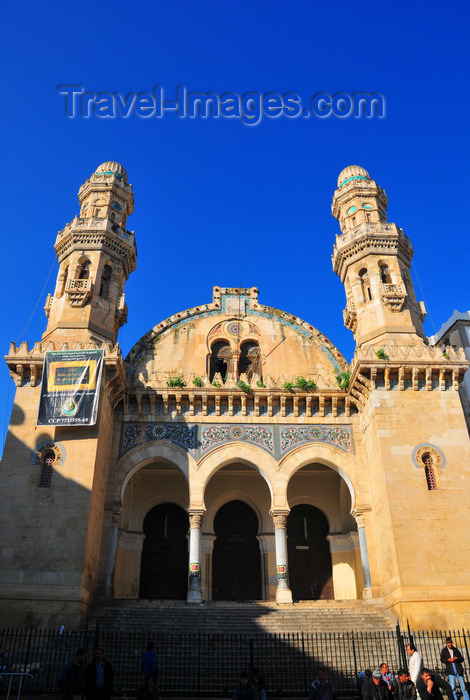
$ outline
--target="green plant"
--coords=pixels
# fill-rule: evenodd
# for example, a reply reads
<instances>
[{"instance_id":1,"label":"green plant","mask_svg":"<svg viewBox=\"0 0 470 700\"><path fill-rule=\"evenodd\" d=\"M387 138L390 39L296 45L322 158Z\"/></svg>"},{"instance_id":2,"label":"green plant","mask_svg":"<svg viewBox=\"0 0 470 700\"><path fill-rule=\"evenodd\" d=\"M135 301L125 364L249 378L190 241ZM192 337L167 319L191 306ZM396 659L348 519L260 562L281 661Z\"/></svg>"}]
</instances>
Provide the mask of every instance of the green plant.
<instances>
[{"instance_id":1,"label":"green plant","mask_svg":"<svg viewBox=\"0 0 470 700\"><path fill-rule=\"evenodd\" d=\"M336 375L337 380L339 387L343 390L344 390L349 386L350 376L350 372L348 371L342 371Z\"/></svg>"},{"instance_id":2,"label":"green plant","mask_svg":"<svg viewBox=\"0 0 470 700\"><path fill-rule=\"evenodd\" d=\"M300 376L295 379L294 387L300 389L304 391L308 390L312 390L316 388L316 383L312 380L307 380L302 376Z\"/></svg>"},{"instance_id":3,"label":"green plant","mask_svg":"<svg viewBox=\"0 0 470 700\"><path fill-rule=\"evenodd\" d=\"M249 393L251 389L249 384L248 384L240 379L237 384L237 385L243 392L248 393Z\"/></svg>"},{"instance_id":4,"label":"green plant","mask_svg":"<svg viewBox=\"0 0 470 700\"><path fill-rule=\"evenodd\" d=\"M444 358L448 360L449 360L449 355L446 350L445 352L444 350L443 354Z\"/></svg>"},{"instance_id":5,"label":"green plant","mask_svg":"<svg viewBox=\"0 0 470 700\"><path fill-rule=\"evenodd\" d=\"M216 381L214 381L213 383L212 381L212 386L215 387L221 387L221 383Z\"/></svg>"},{"instance_id":6,"label":"green plant","mask_svg":"<svg viewBox=\"0 0 470 700\"><path fill-rule=\"evenodd\" d=\"M291 382L284 382L286 383L282 384L282 388L289 390L292 389L292 385L293 386Z\"/></svg>"},{"instance_id":7,"label":"green plant","mask_svg":"<svg viewBox=\"0 0 470 700\"><path fill-rule=\"evenodd\" d=\"M201 377L197 376L192 381L193 385L196 387L202 387L202 381Z\"/></svg>"},{"instance_id":8,"label":"green plant","mask_svg":"<svg viewBox=\"0 0 470 700\"><path fill-rule=\"evenodd\" d=\"M184 381L182 377L174 377L176 378L172 378L167 381L167 386L170 387L176 387L183 388L186 386Z\"/></svg>"},{"instance_id":9,"label":"green plant","mask_svg":"<svg viewBox=\"0 0 470 700\"><path fill-rule=\"evenodd\" d=\"M380 359L384 360L388 360L389 359L388 355L385 352L383 348L380 348L380 349L376 351L376 356Z\"/></svg>"},{"instance_id":10,"label":"green plant","mask_svg":"<svg viewBox=\"0 0 470 700\"><path fill-rule=\"evenodd\" d=\"M265 388L266 385L265 385L261 379L257 381L257 387L261 388Z\"/></svg>"}]
</instances>

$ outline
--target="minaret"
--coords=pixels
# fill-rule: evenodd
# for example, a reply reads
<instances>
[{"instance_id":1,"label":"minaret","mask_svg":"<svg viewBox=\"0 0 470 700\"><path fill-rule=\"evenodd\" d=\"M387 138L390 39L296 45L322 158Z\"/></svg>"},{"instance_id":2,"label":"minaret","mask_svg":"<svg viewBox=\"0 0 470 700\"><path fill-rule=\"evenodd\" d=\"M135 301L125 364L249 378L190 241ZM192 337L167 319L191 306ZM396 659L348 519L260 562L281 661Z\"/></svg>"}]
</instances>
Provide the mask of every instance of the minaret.
<instances>
[{"instance_id":1,"label":"minaret","mask_svg":"<svg viewBox=\"0 0 470 700\"><path fill-rule=\"evenodd\" d=\"M58 343L74 341L101 344L107 341L115 344L119 328L126 322L127 308L124 298L124 285L129 275L136 267L137 252L133 232L126 230L127 217L134 211L134 200L132 186L128 184L126 171L118 162L104 162L81 187L78 194L81 209L80 216L76 216L57 236L55 249L60 265L54 295L48 297L45 308L48 324L42 340Z\"/></svg>"},{"instance_id":2,"label":"minaret","mask_svg":"<svg viewBox=\"0 0 470 700\"><path fill-rule=\"evenodd\" d=\"M337 236L332 258L334 270L345 286L347 302L344 312L344 320L346 327L353 331L357 347L368 345L381 346L393 344L421 344L426 338L422 326L425 316L424 304L417 302L410 273L410 266L413 255L413 249L410 241L400 228L388 222L386 212L388 201L385 191L372 179L364 168L357 166L349 166L340 173L332 205L333 216L339 221L342 234Z\"/></svg>"}]
</instances>

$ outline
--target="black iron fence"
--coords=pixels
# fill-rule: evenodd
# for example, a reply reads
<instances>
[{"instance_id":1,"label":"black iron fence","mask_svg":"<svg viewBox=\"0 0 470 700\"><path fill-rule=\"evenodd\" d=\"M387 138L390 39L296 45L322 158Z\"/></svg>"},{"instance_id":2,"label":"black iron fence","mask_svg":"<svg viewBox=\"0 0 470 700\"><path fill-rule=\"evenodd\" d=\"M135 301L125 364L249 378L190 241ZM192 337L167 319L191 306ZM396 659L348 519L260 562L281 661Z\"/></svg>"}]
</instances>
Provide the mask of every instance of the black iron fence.
<instances>
[{"instance_id":1,"label":"black iron fence","mask_svg":"<svg viewBox=\"0 0 470 700\"><path fill-rule=\"evenodd\" d=\"M79 647L86 647L90 658L96 645L104 646L106 657L114 667L114 695L133 697L143 681L139 661L149 641L154 641L160 670L159 688L162 695L182 697L230 697L241 670L261 669L267 681L269 697L306 697L317 668L324 666L339 695L357 695L357 677L360 670L377 668L384 660L394 672L407 665L406 644L412 640L423 657L425 665L443 674L444 669L439 660L445 637L449 634L465 658L467 673L470 666L470 639L468 631L431 631L427 632L393 631L325 633L257 634L250 635L231 634L158 634L115 632L97 628L72 631L9 629L0 630L0 664L4 672L33 674L35 694L53 694L58 692L57 679L61 669L72 658Z\"/></svg>"}]
</instances>

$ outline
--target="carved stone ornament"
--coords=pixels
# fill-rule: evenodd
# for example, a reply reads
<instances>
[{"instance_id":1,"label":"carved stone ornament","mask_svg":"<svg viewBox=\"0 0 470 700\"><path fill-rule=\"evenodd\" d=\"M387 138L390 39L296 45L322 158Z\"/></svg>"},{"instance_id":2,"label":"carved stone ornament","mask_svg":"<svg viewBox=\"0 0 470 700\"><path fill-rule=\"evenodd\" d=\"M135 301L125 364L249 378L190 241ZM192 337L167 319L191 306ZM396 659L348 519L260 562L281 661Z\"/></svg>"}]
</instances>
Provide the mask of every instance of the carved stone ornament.
<instances>
[{"instance_id":1,"label":"carved stone ornament","mask_svg":"<svg viewBox=\"0 0 470 700\"><path fill-rule=\"evenodd\" d=\"M357 313L355 309L354 302L349 301L346 307L343 311L343 318L345 327L352 331L354 333L357 327Z\"/></svg>"},{"instance_id":2,"label":"carved stone ornament","mask_svg":"<svg viewBox=\"0 0 470 700\"><path fill-rule=\"evenodd\" d=\"M273 517L273 521L275 528L286 528L287 522L287 515L285 514L280 514L274 513L272 517Z\"/></svg>"},{"instance_id":3,"label":"carved stone ornament","mask_svg":"<svg viewBox=\"0 0 470 700\"><path fill-rule=\"evenodd\" d=\"M384 284L382 287L382 300L387 308L394 312L400 312L403 308L406 297L407 296L401 285L389 284Z\"/></svg>"},{"instance_id":4,"label":"carved stone ornament","mask_svg":"<svg viewBox=\"0 0 470 700\"><path fill-rule=\"evenodd\" d=\"M189 514L190 528L196 529L201 528L202 524L203 516L200 512L195 514Z\"/></svg>"},{"instance_id":5,"label":"carved stone ornament","mask_svg":"<svg viewBox=\"0 0 470 700\"><path fill-rule=\"evenodd\" d=\"M61 443L56 443L52 441L46 441L39 444L31 454L32 465L41 464L46 453L51 452L54 454L54 464L59 466L64 463L66 454L65 449Z\"/></svg>"},{"instance_id":6,"label":"carved stone ornament","mask_svg":"<svg viewBox=\"0 0 470 700\"><path fill-rule=\"evenodd\" d=\"M425 458L428 454L431 458L433 467L441 468L445 466L445 457L442 451L434 445L428 444L421 444L413 452L413 462L417 468L423 468L425 465Z\"/></svg>"}]
</instances>

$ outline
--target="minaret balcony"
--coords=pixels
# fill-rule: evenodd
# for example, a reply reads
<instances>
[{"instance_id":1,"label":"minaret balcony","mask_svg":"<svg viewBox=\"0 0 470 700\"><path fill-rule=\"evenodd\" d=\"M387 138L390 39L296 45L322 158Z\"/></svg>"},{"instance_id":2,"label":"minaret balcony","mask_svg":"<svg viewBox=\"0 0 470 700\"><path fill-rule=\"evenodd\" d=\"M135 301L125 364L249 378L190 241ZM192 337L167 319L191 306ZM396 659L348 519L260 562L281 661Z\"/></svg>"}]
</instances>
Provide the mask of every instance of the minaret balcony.
<instances>
[{"instance_id":1,"label":"minaret balcony","mask_svg":"<svg viewBox=\"0 0 470 700\"><path fill-rule=\"evenodd\" d=\"M354 333L357 327L357 315L354 303L351 299L347 304L343 312L344 325L350 330Z\"/></svg>"},{"instance_id":2,"label":"minaret balcony","mask_svg":"<svg viewBox=\"0 0 470 700\"><path fill-rule=\"evenodd\" d=\"M402 310L407 295L406 291L402 285L392 284L383 284L381 287L382 300L387 308L394 312L399 312Z\"/></svg>"},{"instance_id":3,"label":"minaret balcony","mask_svg":"<svg viewBox=\"0 0 470 700\"><path fill-rule=\"evenodd\" d=\"M68 279L65 291L67 297L70 301L72 306L77 307L81 307L85 305L91 295L93 286L91 279L83 279L71 278L73 279Z\"/></svg>"}]
</instances>

